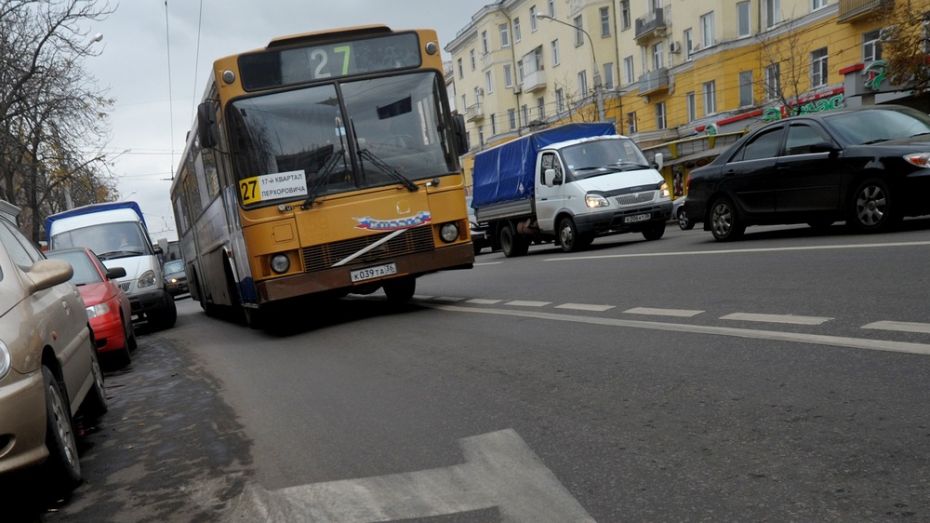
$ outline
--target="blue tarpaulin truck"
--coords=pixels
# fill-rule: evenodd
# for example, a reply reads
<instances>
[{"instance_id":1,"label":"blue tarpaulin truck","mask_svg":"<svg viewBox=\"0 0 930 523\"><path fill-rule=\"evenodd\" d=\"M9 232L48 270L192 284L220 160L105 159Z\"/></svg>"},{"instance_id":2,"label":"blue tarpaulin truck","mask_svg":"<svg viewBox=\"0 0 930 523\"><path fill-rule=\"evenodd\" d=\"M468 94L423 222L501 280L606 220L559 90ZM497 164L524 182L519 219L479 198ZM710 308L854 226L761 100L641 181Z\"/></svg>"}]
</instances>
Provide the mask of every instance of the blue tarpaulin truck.
<instances>
[{"instance_id":1,"label":"blue tarpaulin truck","mask_svg":"<svg viewBox=\"0 0 930 523\"><path fill-rule=\"evenodd\" d=\"M624 232L641 232L647 240L661 239L672 208L668 187L657 170L662 165L650 165L633 141L617 134L612 123L589 123L564 125L530 134L476 154L473 172L473 206L478 222L486 226L494 244L508 257L524 255L532 241L556 241L566 253L585 248L598 236ZM662 164L659 155L655 162Z\"/></svg>"}]
</instances>

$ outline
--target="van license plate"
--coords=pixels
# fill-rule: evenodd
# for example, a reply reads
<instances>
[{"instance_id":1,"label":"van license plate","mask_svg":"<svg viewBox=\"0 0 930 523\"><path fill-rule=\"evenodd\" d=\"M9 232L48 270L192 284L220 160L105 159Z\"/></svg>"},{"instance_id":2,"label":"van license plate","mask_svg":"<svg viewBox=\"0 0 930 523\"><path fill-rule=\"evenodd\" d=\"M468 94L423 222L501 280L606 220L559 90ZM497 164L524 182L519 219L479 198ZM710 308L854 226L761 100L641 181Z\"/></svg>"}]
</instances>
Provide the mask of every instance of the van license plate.
<instances>
[{"instance_id":1,"label":"van license plate","mask_svg":"<svg viewBox=\"0 0 930 523\"><path fill-rule=\"evenodd\" d=\"M357 282L397 274L396 263L391 263L383 265L366 268L350 272L351 282Z\"/></svg>"},{"instance_id":2,"label":"van license plate","mask_svg":"<svg viewBox=\"0 0 930 523\"><path fill-rule=\"evenodd\" d=\"M637 223L651 220L651 216L650 212L645 214L640 214L636 215L628 216L624 218L624 223L630 224L631 223Z\"/></svg>"}]
</instances>

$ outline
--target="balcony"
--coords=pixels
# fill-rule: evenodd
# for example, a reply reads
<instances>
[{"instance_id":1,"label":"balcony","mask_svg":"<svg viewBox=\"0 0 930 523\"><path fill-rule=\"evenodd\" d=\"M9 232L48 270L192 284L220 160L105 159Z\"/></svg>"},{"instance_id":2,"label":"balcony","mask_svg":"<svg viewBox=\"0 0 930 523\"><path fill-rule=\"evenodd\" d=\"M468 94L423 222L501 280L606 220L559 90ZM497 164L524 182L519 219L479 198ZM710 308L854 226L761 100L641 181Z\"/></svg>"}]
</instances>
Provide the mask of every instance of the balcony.
<instances>
[{"instance_id":1,"label":"balcony","mask_svg":"<svg viewBox=\"0 0 930 523\"><path fill-rule=\"evenodd\" d=\"M533 92L544 89L546 86L546 75L544 70L541 69L534 72L526 74L524 76L521 86L523 92Z\"/></svg>"},{"instance_id":2,"label":"balcony","mask_svg":"<svg viewBox=\"0 0 930 523\"><path fill-rule=\"evenodd\" d=\"M651 12L645 16L635 19L635 38L641 46L645 41L665 35L667 27L665 17L665 8L656 8L655 11Z\"/></svg>"},{"instance_id":3,"label":"balcony","mask_svg":"<svg viewBox=\"0 0 930 523\"><path fill-rule=\"evenodd\" d=\"M667 68L661 68L657 70L647 72L639 77L639 95L644 96L658 92L667 90L669 86L669 76Z\"/></svg>"},{"instance_id":4,"label":"balcony","mask_svg":"<svg viewBox=\"0 0 930 523\"><path fill-rule=\"evenodd\" d=\"M482 104L478 103L466 107L465 114L466 121L473 122L483 120L484 114Z\"/></svg>"},{"instance_id":5,"label":"balcony","mask_svg":"<svg viewBox=\"0 0 930 523\"><path fill-rule=\"evenodd\" d=\"M839 0L839 7L837 21L839 23L848 23L859 19L867 15L873 15L883 10L893 8L894 0Z\"/></svg>"}]
</instances>

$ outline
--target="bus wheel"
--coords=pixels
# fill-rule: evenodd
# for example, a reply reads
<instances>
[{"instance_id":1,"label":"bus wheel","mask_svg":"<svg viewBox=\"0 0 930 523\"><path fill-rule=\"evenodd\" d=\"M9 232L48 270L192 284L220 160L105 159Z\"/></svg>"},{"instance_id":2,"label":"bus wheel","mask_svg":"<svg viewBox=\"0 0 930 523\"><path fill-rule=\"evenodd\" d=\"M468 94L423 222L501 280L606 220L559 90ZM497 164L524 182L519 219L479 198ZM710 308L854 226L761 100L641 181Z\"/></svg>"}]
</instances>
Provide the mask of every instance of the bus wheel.
<instances>
[{"instance_id":1,"label":"bus wheel","mask_svg":"<svg viewBox=\"0 0 930 523\"><path fill-rule=\"evenodd\" d=\"M261 329L264 325L265 314L261 309L253 307L242 307L242 314L244 322L247 326L253 329Z\"/></svg>"},{"instance_id":2,"label":"bus wheel","mask_svg":"<svg viewBox=\"0 0 930 523\"><path fill-rule=\"evenodd\" d=\"M409 301L414 295L416 286L416 279L413 275L384 282L383 288L389 302L396 303L404 303Z\"/></svg>"}]
</instances>

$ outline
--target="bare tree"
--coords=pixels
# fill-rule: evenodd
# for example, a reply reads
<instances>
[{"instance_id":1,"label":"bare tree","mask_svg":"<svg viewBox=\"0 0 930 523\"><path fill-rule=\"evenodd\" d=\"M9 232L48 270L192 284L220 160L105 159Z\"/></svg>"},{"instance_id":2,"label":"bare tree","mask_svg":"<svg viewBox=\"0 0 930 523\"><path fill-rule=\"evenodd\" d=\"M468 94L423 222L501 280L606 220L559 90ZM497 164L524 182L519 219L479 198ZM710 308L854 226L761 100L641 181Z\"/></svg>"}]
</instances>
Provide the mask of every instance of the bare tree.
<instances>
[{"instance_id":1,"label":"bare tree","mask_svg":"<svg viewBox=\"0 0 930 523\"><path fill-rule=\"evenodd\" d=\"M795 116L801 108L797 103L802 93L801 87L804 83L808 65L808 49L802 45L800 31L796 30L793 20L788 20L778 31L760 32L757 38L760 44L759 50L762 75L759 81L763 87L767 99L776 99L787 113L780 116Z\"/></svg>"},{"instance_id":2,"label":"bare tree","mask_svg":"<svg viewBox=\"0 0 930 523\"><path fill-rule=\"evenodd\" d=\"M883 33L883 47L886 66L885 70L878 74L885 74L892 85L905 85L914 90L917 95L930 91L930 64L928 64L928 39L927 28L928 14L919 10L909 1L892 9L888 7L882 15L887 25Z\"/></svg>"}]
</instances>

